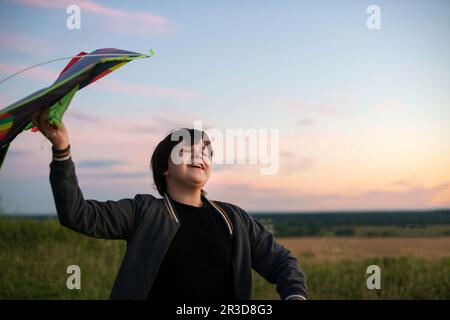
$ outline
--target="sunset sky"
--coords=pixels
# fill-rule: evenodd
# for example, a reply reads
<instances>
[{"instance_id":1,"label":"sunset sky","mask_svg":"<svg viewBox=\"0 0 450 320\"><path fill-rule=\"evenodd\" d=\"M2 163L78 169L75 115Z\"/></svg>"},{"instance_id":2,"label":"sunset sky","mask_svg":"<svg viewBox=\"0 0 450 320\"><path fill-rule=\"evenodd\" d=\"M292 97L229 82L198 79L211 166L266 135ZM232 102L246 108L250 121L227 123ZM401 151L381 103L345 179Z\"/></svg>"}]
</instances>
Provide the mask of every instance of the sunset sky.
<instances>
[{"instance_id":1,"label":"sunset sky","mask_svg":"<svg viewBox=\"0 0 450 320\"><path fill-rule=\"evenodd\" d=\"M28 66L53 59L110 47L145 53L152 47L156 54L149 59L133 61L111 74L77 93L64 118L68 130L80 186L86 199L111 200L132 197L138 193L158 194L153 187L149 161L156 144L173 128L192 127L195 119L203 121L204 129L280 129L280 168L276 175L260 175L260 165L215 165L206 189L210 198L234 203L249 211L293 211L450 208L450 1L444 1L220 1L90 1L12 0L0 2L0 79ZM50 145L41 134L28 132L19 135L13 143L0 173L0 191L2 205L9 213L55 212L49 180ZM68 61L61 61L32 69L0 85L0 109L52 83ZM81 9L81 30L71 30L66 27L68 5L78 5ZM381 11L381 30L369 30L366 24L369 14L365 12L369 5L377 5Z\"/></svg>"}]
</instances>

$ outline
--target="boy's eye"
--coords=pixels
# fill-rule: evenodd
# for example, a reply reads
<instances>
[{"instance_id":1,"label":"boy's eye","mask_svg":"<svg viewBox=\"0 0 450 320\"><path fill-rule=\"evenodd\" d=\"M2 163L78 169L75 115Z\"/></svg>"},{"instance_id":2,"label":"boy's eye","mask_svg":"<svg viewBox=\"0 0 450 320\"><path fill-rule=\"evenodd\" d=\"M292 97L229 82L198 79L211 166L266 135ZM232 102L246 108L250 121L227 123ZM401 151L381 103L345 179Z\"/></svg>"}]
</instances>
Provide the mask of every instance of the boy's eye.
<instances>
[{"instance_id":1,"label":"boy's eye","mask_svg":"<svg viewBox=\"0 0 450 320\"><path fill-rule=\"evenodd\" d=\"M187 147L183 148L181 148L179 152L180 157L184 157L186 158L191 157L192 153L193 153L191 148ZM212 157L212 152L209 148L205 147L204 146L201 153L203 158L211 159Z\"/></svg>"},{"instance_id":2,"label":"boy's eye","mask_svg":"<svg viewBox=\"0 0 450 320\"><path fill-rule=\"evenodd\" d=\"M191 154L191 150L190 149L186 149L182 148L181 150L180 148L179 154L182 155L187 155Z\"/></svg>"}]
</instances>

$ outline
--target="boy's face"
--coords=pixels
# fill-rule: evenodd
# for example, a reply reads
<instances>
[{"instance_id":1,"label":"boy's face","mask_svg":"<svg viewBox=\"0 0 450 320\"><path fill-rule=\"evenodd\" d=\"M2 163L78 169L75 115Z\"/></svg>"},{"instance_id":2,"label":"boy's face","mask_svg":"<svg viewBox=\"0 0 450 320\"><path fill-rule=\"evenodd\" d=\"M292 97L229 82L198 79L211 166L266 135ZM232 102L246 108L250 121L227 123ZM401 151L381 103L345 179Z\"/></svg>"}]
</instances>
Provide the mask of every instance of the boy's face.
<instances>
[{"instance_id":1,"label":"boy's face","mask_svg":"<svg viewBox=\"0 0 450 320\"><path fill-rule=\"evenodd\" d=\"M202 188L206 183L211 173L211 160L208 154L208 148L205 147L204 141L202 141L189 147L180 147L175 150L174 155L169 158L168 170L164 174L166 175L166 179L171 180L176 183L184 185L188 187ZM175 159L172 159L173 156L179 157Z\"/></svg>"}]
</instances>

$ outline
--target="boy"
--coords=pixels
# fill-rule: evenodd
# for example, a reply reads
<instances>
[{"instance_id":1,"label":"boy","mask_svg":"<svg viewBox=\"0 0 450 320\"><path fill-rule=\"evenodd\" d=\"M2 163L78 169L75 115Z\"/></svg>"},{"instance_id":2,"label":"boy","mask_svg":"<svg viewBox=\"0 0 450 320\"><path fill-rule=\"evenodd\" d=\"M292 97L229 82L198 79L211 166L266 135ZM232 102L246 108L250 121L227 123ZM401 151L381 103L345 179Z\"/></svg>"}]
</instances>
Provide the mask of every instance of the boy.
<instances>
[{"instance_id":1,"label":"boy","mask_svg":"<svg viewBox=\"0 0 450 320\"><path fill-rule=\"evenodd\" d=\"M127 241L127 249L110 295L110 299L191 300L233 300L251 299L252 287L252 268L270 282L276 283L281 299L308 299L308 292L305 273L299 269L296 259L283 247L276 242L270 232L238 206L228 203L209 200L203 188L211 173L212 150L208 136L204 132L191 129L180 129L172 132L158 144L152 156L151 163L155 185L162 198L157 198L148 194L138 194L132 199L102 202L94 200L85 200L78 184L74 163L71 158L69 141L66 127L55 128L49 124L47 117L48 109L33 114L33 124L52 142L53 160L50 165L50 180L59 220L63 226L92 237L111 239L123 239Z\"/></svg>"}]
</instances>

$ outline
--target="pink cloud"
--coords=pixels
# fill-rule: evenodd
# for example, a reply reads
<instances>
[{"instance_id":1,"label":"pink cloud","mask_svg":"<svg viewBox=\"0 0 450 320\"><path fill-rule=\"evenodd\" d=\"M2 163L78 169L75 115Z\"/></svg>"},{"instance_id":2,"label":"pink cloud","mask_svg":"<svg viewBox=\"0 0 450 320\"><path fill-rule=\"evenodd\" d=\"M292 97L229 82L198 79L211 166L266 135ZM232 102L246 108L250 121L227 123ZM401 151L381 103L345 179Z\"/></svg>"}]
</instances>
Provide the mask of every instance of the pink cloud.
<instances>
[{"instance_id":1,"label":"pink cloud","mask_svg":"<svg viewBox=\"0 0 450 320\"><path fill-rule=\"evenodd\" d=\"M389 187L393 186L394 190L399 190L399 191L403 190L407 190L417 188L422 188L424 185L424 181L419 180L415 175L413 175L408 178L397 180L392 182Z\"/></svg>"},{"instance_id":2,"label":"pink cloud","mask_svg":"<svg viewBox=\"0 0 450 320\"><path fill-rule=\"evenodd\" d=\"M0 96L0 107L6 105L7 101L7 98L1 95Z\"/></svg>"},{"instance_id":3,"label":"pink cloud","mask_svg":"<svg viewBox=\"0 0 450 320\"><path fill-rule=\"evenodd\" d=\"M337 108L333 106L326 104L306 103L299 101L298 101L286 99L279 101L277 104L282 107L289 108L297 109L303 111L303 112L307 112L319 114L336 114L337 112Z\"/></svg>"},{"instance_id":4,"label":"pink cloud","mask_svg":"<svg viewBox=\"0 0 450 320\"><path fill-rule=\"evenodd\" d=\"M315 160L311 157L301 157L299 158L293 155L291 156L281 156L280 159L280 168L281 174L291 174L294 172L301 172L309 170L313 168L315 164Z\"/></svg>"},{"instance_id":5,"label":"pink cloud","mask_svg":"<svg viewBox=\"0 0 450 320\"><path fill-rule=\"evenodd\" d=\"M314 121L308 118L302 118L297 121L297 125L301 127L309 127L313 125L314 125Z\"/></svg>"},{"instance_id":6,"label":"pink cloud","mask_svg":"<svg viewBox=\"0 0 450 320\"><path fill-rule=\"evenodd\" d=\"M37 39L25 34L22 34L8 31L0 30L0 34L1 44L0 49L3 51L8 51L24 53L31 55L43 56L47 56L53 52L53 46L41 38Z\"/></svg>"},{"instance_id":7,"label":"pink cloud","mask_svg":"<svg viewBox=\"0 0 450 320\"><path fill-rule=\"evenodd\" d=\"M64 119L70 135L74 162L80 164L94 161L113 165L101 167L77 166L80 182L87 194L92 193L93 198L98 198L100 194L97 190L102 190L106 197L116 194L121 197L144 192L158 194L152 189L149 165L150 157L157 143L176 125L174 119L186 118L183 114L172 114L156 117L115 117L107 116L98 117L76 110L69 110ZM264 179L254 180L250 169L234 166L225 172L214 171L206 187L211 198L235 203L247 210L286 210L290 211L311 210L417 209L450 206L450 182L434 186L426 187L414 176L404 179L395 181L385 189L370 189L350 194L343 192L313 191L300 182L297 186L286 187L271 180ZM11 157L7 157L2 173L5 178L21 178L26 181L34 177L47 180L48 163L52 160L50 146L39 133L26 132L20 135L11 147ZM306 168L314 164L314 159L300 158ZM283 157L292 158L295 154L284 151Z\"/></svg>"},{"instance_id":8,"label":"pink cloud","mask_svg":"<svg viewBox=\"0 0 450 320\"><path fill-rule=\"evenodd\" d=\"M73 152L73 157L75 161L112 159L116 160L120 165L102 170L95 168L95 172L113 174L148 170L148 162L151 150L162 137L164 133L170 129L169 122L155 118L107 117L109 116L96 117L84 112L70 109L63 119L68 130ZM50 143L38 132L34 133L27 131L18 135L11 147L12 154L20 150L28 151L24 156L18 156L13 159L7 156L2 170L5 175L17 177L30 177L41 176L42 172L38 169L51 159ZM160 134L154 133L134 132L132 128L147 126L154 128ZM85 169L79 170L88 174L93 170Z\"/></svg>"},{"instance_id":9,"label":"pink cloud","mask_svg":"<svg viewBox=\"0 0 450 320\"><path fill-rule=\"evenodd\" d=\"M223 181L217 181L206 185L206 189L212 199L219 199L240 205L244 210L257 211L263 210L270 211L287 211L362 210L425 209L440 207L448 207L450 204L450 198L446 198L439 201L434 201L433 197L437 188L441 194L446 189L448 197L449 183L435 188L416 188L399 191L393 191L375 190L363 192L353 195L349 195L337 193L312 193L305 190L303 191L273 187L274 188L262 188L257 185L244 182L237 182L230 184Z\"/></svg>"},{"instance_id":10,"label":"pink cloud","mask_svg":"<svg viewBox=\"0 0 450 320\"><path fill-rule=\"evenodd\" d=\"M389 101L385 101L375 106L375 110L380 113L382 113L390 111L398 108L401 107L401 103L397 100L391 100Z\"/></svg>"},{"instance_id":11,"label":"pink cloud","mask_svg":"<svg viewBox=\"0 0 450 320\"><path fill-rule=\"evenodd\" d=\"M201 97L201 95L197 93L186 90L181 90L173 88L161 87L152 85L144 84L132 84L115 79L105 79L98 83L98 88L113 92L126 94L130 95L149 96L153 96L168 97L184 99L197 99Z\"/></svg>"},{"instance_id":12,"label":"pink cloud","mask_svg":"<svg viewBox=\"0 0 450 320\"><path fill-rule=\"evenodd\" d=\"M346 107L351 104L355 102L355 98L352 94L345 92L335 91L321 95L320 101L307 102L289 98L283 99L276 101L276 105L280 107L286 108L290 108L295 109L307 114L311 115L315 114L322 115L342 115L347 113ZM305 125L303 123L299 125Z\"/></svg>"},{"instance_id":13,"label":"pink cloud","mask_svg":"<svg viewBox=\"0 0 450 320\"><path fill-rule=\"evenodd\" d=\"M167 97L183 99L197 99L201 98L201 94L186 90L182 90L173 88L156 86L147 84L132 84L115 79L105 78L92 84L92 88L96 88L110 92L131 95L136 95L150 97ZM38 66L21 73L18 77L24 77L35 80L36 79L45 81L50 83L56 80L60 73ZM12 75L14 73L29 67L24 65L16 65L0 63L0 73L6 76Z\"/></svg>"},{"instance_id":14,"label":"pink cloud","mask_svg":"<svg viewBox=\"0 0 450 320\"><path fill-rule=\"evenodd\" d=\"M348 92L338 91L334 91L329 93L326 95L326 100L331 103L349 104L355 101L355 96L352 94Z\"/></svg>"},{"instance_id":15,"label":"pink cloud","mask_svg":"<svg viewBox=\"0 0 450 320\"><path fill-rule=\"evenodd\" d=\"M446 207L450 207L450 182L447 182L430 188L430 191L432 202L439 206Z\"/></svg>"},{"instance_id":16,"label":"pink cloud","mask_svg":"<svg viewBox=\"0 0 450 320\"><path fill-rule=\"evenodd\" d=\"M54 81L58 77L59 73L45 68L40 66L38 66L21 73L18 77L24 76L24 77L35 80L42 80L50 82ZM0 73L8 76L12 74L30 67L31 66L21 65L14 64L16 65L0 63Z\"/></svg>"},{"instance_id":17,"label":"pink cloud","mask_svg":"<svg viewBox=\"0 0 450 320\"><path fill-rule=\"evenodd\" d=\"M96 123L100 121L100 118L98 117L85 112L82 112L74 110L69 110L71 111L66 114L65 115L65 120L67 119L76 121L81 122L91 122Z\"/></svg>"},{"instance_id":18,"label":"pink cloud","mask_svg":"<svg viewBox=\"0 0 450 320\"><path fill-rule=\"evenodd\" d=\"M109 22L108 27L113 28L118 31L124 28L129 28L135 32L146 33L151 33L163 35L168 35L175 32L175 28L174 24L164 17L145 11L138 12L112 8L87 0L81 0L74 2L70 0L61 0L57 1L47 0L13 0L13 2L29 6L59 9L68 7L71 5L77 5L83 10L112 19L114 21L110 23Z\"/></svg>"}]
</instances>

